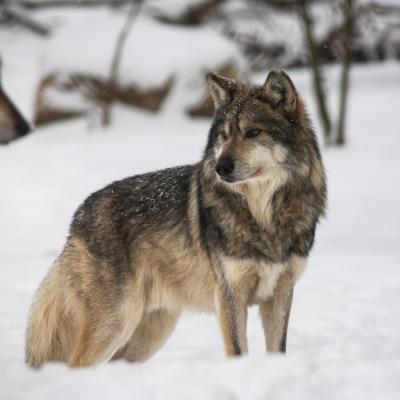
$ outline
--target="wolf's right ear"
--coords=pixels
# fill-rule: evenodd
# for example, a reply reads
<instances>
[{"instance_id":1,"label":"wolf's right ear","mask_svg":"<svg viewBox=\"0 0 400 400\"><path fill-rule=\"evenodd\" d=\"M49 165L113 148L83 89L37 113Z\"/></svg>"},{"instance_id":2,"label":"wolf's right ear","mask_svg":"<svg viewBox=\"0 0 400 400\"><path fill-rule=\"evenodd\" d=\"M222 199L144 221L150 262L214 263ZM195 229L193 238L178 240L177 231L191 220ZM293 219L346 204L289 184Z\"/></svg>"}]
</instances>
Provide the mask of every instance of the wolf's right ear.
<instances>
[{"instance_id":1,"label":"wolf's right ear","mask_svg":"<svg viewBox=\"0 0 400 400\"><path fill-rule=\"evenodd\" d=\"M214 104L215 110L217 110L221 107L230 103L233 99L234 94L236 90L236 82L232 79L221 77L211 72L206 74L206 78L208 85L210 94Z\"/></svg>"},{"instance_id":2,"label":"wolf's right ear","mask_svg":"<svg viewBox=\"0 0 400 400\"><path fill-rule=\"evenodd\" d=\"M269 102L272 107L276 107L281 106L285 114L286 114L290 117L296 116L299 104L297 92L289 76L283 70L271 70L267 77L262 89L262 97Z\"/></svg>"}]
</instances>

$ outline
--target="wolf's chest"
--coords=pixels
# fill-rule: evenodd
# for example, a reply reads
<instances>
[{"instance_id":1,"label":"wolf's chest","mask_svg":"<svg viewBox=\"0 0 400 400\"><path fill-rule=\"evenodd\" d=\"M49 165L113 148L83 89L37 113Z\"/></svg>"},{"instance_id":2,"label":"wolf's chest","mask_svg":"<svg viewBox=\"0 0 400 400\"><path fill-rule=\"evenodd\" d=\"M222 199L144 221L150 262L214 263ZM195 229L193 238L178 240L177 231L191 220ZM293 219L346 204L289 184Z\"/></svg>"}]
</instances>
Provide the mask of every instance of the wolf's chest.
<instances>
[{"instance_id":1,"label":"wolf's chest","mask_svg":"<svg viewBox=\"0 0 400 400\"><path fill-rule=\"evenodd\" d=\"M253 300L255 302L263 301L272 296L275 288L280 277L287 267L283 264L263 264L257 266L255 274L256 273L258 278L254 293Z\"/></svg>"},{"instance_id":2,"label":"wolf's chest","mask_svg":"<svg viewBox=\"0 0 400 400\"><path fill-rule=\"evenodd\" d=\"M225 258L223 264L224 276L230 286L241 288L251 293L251 302L260 302L272 296L277 283L282 273L287 269L287 265L283 264L272 264L257 262L249 259L241 260L229 257L231 258Z\"/></svg>"},{"instance_id":3,"label":"wolf's chest","mask_svg":"<svg viewBox=\"0 0 400 400\"><path fill-rule=\"evenodd\" d=\"M232 257L223 258L223 263L224 277L227 281L228 285L239 289L250 294L249 303L259 303L273 296L280 277L285 273L289 273L293 275L293 280L296 281L303 271L305 266L306 259L298 256L292 256L286 263L270 263L256 262L250 259L242 260L236 259Z\"/></svg>"}]
</instances>

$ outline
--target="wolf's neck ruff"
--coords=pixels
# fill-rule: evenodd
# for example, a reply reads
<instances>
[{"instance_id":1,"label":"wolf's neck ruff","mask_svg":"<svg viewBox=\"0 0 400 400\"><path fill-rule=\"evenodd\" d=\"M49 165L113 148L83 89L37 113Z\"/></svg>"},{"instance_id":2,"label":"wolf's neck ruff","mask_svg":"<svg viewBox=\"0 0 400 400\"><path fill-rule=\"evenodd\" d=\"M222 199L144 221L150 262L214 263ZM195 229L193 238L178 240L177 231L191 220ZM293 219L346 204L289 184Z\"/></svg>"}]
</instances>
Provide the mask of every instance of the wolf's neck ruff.
<instances>
[{"instance_id":1,"label":"wolf's neck ruff","mask_svg":"<svg viewBox=\"0 0 400 400\"><path fill-rule=\"evenodd\" d=\"M245 184L239 189L246 199L250 211L255 220L260 224L273 229L272 219L273 211L273 198L276 192L285 184L287 177L283 174L281 175L277 174L277 176L273 176L268 179L263 180L250 183L251 184Z\"/></svg>"}]
</instances>

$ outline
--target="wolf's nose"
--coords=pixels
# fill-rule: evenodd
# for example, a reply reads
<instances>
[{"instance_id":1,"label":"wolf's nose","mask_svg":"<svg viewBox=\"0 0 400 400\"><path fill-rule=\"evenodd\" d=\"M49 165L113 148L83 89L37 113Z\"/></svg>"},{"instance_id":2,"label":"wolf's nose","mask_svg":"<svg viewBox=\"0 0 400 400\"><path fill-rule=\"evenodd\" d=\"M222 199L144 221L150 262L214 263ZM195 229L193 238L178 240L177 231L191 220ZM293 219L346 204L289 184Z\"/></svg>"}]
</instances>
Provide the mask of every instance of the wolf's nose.
<instances>
[{"instance_id":1,"label":"wolf's nose","mask_svg":"<svg viewBox=\"0 0 400 400\"><path fill-rule=\"evenodd\" d=\"M216 166L215 169L218 175L225 177L229 176L233 171L235 167L234 163L231 158L226 158L219 161Z\"/></svg>"},{"instance_id":2,"label":"wolf's nose","mask_svg":"<svg viewBox=\"0 0 400 400\"><path fill-rule=\"evenodd\" d=\"M16 125L17 125L16 128L19 136L23 136L31 132L32 130L32 129L28 122L21 116Z\"/></svg>"}]
</instances>

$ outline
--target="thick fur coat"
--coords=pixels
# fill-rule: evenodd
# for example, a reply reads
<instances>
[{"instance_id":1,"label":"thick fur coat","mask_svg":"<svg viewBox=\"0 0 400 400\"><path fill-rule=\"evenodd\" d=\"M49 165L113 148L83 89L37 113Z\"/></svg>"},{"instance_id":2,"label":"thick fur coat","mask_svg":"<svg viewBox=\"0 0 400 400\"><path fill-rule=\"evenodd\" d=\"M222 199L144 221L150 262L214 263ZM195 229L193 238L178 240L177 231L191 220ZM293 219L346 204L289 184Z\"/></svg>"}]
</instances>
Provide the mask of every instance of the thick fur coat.
<instances>
[{"instance_id":1,"label":"thick fur coat","mask_svg":"<svg viewBox=\"0 0 400 400\"><path fill-rule=\"evenodd\" d=\"M39 289L32 310L27 332L26 359L29 365L37 367L48 361L63 361L73 367L94 365L111 359L125 359L129 361L145 361L160 348L172 332L183 309L216 312L220 323L226 355L239 355L247 352L246 325L248 305L259 305L268 350L285 352L286 336L294 284L303 270L314 241L316 226L325 209L326 195L325 175L317 143L302 102L292 82L283 71L270 71L264 86L234 81L208 73L207 80L216 110L203 158L198 164L173 168L132 177L114 183L88 197L75 213L66 245Z\"/></svg>"}]
</instances>

